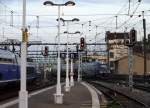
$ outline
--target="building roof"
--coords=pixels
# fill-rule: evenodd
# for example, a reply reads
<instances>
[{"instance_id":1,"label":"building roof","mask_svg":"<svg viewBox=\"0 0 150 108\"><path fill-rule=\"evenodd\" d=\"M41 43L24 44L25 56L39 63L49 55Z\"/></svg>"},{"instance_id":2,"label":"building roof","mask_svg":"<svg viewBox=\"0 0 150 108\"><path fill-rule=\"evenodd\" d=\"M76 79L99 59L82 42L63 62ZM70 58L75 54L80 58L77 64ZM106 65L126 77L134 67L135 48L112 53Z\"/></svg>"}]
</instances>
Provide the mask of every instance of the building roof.
<instances>
[{"instance_id":1,"label":"building roof","mask_svg":"<svg viewBox=\"0 0 150 108\"><path fill-rule=\"evenodd\" d=\"M107 34L106 32L107 38L108 40L121 39L129 39L129 33L126 32L122 33L121 32L119 33L114 32L114 33L107 32Z\"/></svg>"}]
</instances>

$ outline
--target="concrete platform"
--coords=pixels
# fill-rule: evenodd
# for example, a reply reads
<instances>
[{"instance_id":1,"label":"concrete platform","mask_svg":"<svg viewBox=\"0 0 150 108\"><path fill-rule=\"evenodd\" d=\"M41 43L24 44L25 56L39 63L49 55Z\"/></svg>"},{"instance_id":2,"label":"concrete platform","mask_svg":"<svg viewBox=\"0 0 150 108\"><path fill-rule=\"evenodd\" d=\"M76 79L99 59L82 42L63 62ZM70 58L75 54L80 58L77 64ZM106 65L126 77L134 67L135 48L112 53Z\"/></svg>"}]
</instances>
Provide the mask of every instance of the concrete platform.
<instances>
[{"instance_id":1,"label":"concrete platform","mask_svg":"<svg viewBox=\"0 0 150 108\"><path fill-rule=\"evenodd\" d=\"M89 85L86 83L75 83L75 86L70 89L72 90L68 93L64 92L64 88L63 90L62 88L63 91L62 91L64 95L63 100L64 101L63 104L59 105L58 104L54 104L54 98L53 94L55 93L55 87L48 88L42 91L40 91L30 94L29 99L29 107L27 108L100 108L100 102L98 97L99 97L97 93L94 88ZM13 101L5 103L5 104L0 105L0 108L18 108L18 100L13 100Z\"/></svg>"}]
</instances>

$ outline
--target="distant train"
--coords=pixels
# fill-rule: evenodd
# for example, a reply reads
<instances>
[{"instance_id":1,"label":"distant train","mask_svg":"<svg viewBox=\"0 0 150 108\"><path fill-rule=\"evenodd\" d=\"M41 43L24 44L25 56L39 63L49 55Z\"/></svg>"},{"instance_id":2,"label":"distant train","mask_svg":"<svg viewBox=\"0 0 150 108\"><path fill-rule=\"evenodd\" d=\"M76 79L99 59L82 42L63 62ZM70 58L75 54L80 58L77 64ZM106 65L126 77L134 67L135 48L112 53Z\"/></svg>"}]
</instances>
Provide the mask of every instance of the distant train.
<instances>
[{"instance_id":1,"label":"distant train","mask_svg":"<svg viewBox=\"0 0 150 108\"><path fill-rule=\"evenodd\" d=\"M90 77L94 77L99 74L106 73L107 73L107 65L102 63L103 62L97 61L93 61L91 62L86 62L88 63L84 62L83 61L82 67L82 71L83 77L87 77L85 78Z\"/></svg>"},{"instance_id":2,"label":"distant train","mask_svg":"<svg viewBox=\"0 0 150 108\"><path fill-rule=\"evenodd\" d=\"M6 85L6 84L14 82L20 81L20 59L19 55L12 52L8 50L0 49L0 86ZM36 69L35 64L32 59L28 58L27 61L27 79L28 81L33 80L36 78Z\"/></svg>"},{"instance_id":3,"label":"distant train","mask_svg":"<svg viewBox=\"0 0 150 108\"><path fill-rule=\"evenodd\" d=\"M99 74L107 73L107 64L103 64L102 62L98 61L92 61L90 62L84 62L81 64L81 68L82 76L85 77L92 77ZM65 74L66 70L66 64L61 64L61 75L65 77L66 73ZM78 70L78 63L74 63L73 70L74 68L74 74L77 78ZM56 64L51 67L51 72L54 74L52 75L56 75L57 71L57 65Z\"/></svg>"}]
</instances>

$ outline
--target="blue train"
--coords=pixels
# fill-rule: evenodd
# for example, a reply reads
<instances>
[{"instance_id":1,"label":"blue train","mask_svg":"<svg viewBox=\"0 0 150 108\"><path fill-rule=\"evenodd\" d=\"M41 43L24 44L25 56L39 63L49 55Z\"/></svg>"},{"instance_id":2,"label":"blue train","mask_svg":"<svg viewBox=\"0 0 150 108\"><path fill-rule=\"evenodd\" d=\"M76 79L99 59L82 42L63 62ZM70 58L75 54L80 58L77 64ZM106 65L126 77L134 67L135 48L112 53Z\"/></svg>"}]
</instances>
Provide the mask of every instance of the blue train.
<instances>
[{"instance_id":1,"label":"blue train","mask_svg":"<svg viewBox=\"0 0 150 108\"><path fill-rule=\"evenodd\" d=\"M107 73L107 64L105 64L99 61L93 61L89 62L82 62L81 69L82 75L88 77L93 77L99 74L103 74ZM61 75L65 77L66 73L66 65L67 64L63 63L61 65ZM73 66L74 71L74 75L77 76L78 72L78 63L74 63L74 68ZM52 71L55 76L57 72L57 65L56 64L50 68L52 68ZM69 64L69 69L71 67Z\"/></svg>"},{"instance_id":2,"label":"blue train","mask_svg":"<svg viewBox=\"0 0 150 108\"><path fill-rule=\"evenodd\" d=\"M81 68L83 76L88 77L93 77L99 74L106 73L107 73L107 68L106 64L101 63L103 62L97 61L94 61L90 62L83 62L81 66L83 67Z\"/></svg>"},{"instance_id":3,"label":"blue train","mask_svg":"<svg viewBox=\"0 0 150 108\"><path fill-rule=\"evenodd\" d=\"M0 49L0 86L2 86L12 82L16 82L20 81L20 57L19 55L12 52L8 50ZM27 61L27 80L32 80L36 79L36 68L35 64L32 59L28 58Z\"/></svg>"}]
</instances>

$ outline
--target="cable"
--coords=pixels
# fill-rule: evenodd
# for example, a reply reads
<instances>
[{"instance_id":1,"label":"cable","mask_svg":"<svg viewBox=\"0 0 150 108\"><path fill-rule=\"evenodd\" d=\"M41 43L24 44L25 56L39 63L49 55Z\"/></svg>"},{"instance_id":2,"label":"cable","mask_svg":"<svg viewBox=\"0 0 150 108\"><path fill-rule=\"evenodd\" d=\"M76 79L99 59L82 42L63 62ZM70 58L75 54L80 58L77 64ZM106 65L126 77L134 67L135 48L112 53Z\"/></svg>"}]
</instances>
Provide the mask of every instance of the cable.
<instances>
[{"instance_id":1,"label":"cable","mask_svg":"<svg viewBox=\"0 0 150 108\"><path fill-rule=\"evenodd\" d=\"M141 3L140 1L137 6L128 19L121 24L118 28L120 28L129 22L133 17L133 16L140 5Z\"/></svg>"},{"instance_id":2,"label":"cable","mask_svg":"<svg viewBox=\"0 0 150 108\"><path fill-rule=\"evenodd\" d=\"M130 14L130 10L131 0L129 0L129 5L128 12L128 16Z\"/></svg>"},{"instance_id":3,"label":"cable","mask_svg":"<svg viewBox=\"0 0 150 108\"><path fill-rule=\"evenodd\" d=\"M115 16L111 17L105 20L104 22L101 22L100 24L96 24L91 30L93 30L95 26L102 25L102 24L108 25L108 20L111 19L110 23L112 23L112 21L114 17ZM126 3L121 7L121 9L117 12L117 14L113 14L113 15L117 16L117 15L126 15L126 14L120 14L122 11L126 7L127 3ZM88 23L88 22L85 22L84 24ZM103 26L104 29L106 26ZM101 15L104 15L104 14L101 14ZM97 20L94 20L92 22ZM106 15L106 14L105 14ZM112 14L111 14L112 15ZM106 23L107 23L107 24Z\"/></svg>"}]
</instances>

